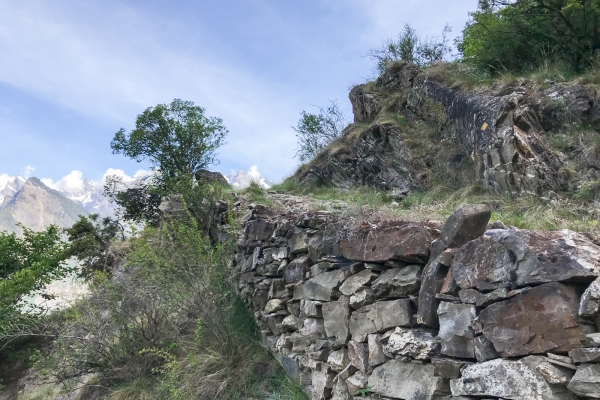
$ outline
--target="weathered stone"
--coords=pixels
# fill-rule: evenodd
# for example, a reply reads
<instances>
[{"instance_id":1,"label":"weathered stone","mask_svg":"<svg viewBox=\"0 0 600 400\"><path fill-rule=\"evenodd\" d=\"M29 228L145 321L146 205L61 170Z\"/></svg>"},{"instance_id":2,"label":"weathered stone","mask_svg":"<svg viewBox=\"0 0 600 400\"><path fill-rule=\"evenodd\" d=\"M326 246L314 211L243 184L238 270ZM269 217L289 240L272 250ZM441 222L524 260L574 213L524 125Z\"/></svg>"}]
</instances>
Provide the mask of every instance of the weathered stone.
<instances>
[{"instance_id":1,"label":"weathered stone","mask_svg":"<svg viewBox=\"0 0 600 400\"><path fill-rule=\"evenodd\" d=\"M479 320L484 326L483 333L491 341L498 352L504 357L512 357L521 355L545 353L549 351L558 352L564 352L581 347L585 339L585 333L577 321L577 312L579 300L579 296L575 288L559 283L549 283L531 289L508 300L490 305L480 313Z\"/></svg>"},{"instance_id":2,"label":"weathered stone","mask_svg":"<svg viewBox=\"0 0 600 400\"><path fill-rule=\"evenodd\" d=\"M368 380L368 386L374 394L401 399L419 399L428 400L433 398L434 394L443 383L443 378L434 375L434 368L432 364L418 364L396 360L392 360L374 369Z\"/></svg>"},{"instance_id":3,"label":"weathered stone","mask_svg":"<svg viewBox=\"0 0 600 400\"><path fill-rule=\"evenodd\" d=\"M245 229L245 239L248 246L256 245L260 241L265 241L271 237L275 228L274 224L263 219L257 219L248 222Z\"/></svg>"},{"instance_id":4,"label":"weathered stone","mask_svg":"<svg viewBox=\"0 0 600 400\"><path fill-rule=\"evenodd\" d=\"M292 331L296 331L298 328L299 320L296 316L292 315L287 315L283 320L281 324L283 330Z\"/></svg>"},{"instance_id":5,"label":"weathered stone","mask_svg":"<svg viewBox=\"0 0 600 400\"><path fill-rule=\"evenodd\" d=\"M564 386L550 385L529 360L531 356L519 361L513 361L498 359L465 367L462 371L462 377L450 381L452 396L491 396L513 400L560 400L571 399L575 400L575 396L568 392Z\"/></svg>"},{"instance_id":6,"label":"weathered stone","mask_svg":"<svg viewBox=\"0 0 600 400\"><path fill-rule=\"evenodd\" d=\"M600 362L600 348L578 348L580 349L575 349L569 352L569 355L575 363L585 363Z\"/></svg>"},{"instance_id":7,"label":"weathered stone","mask_svg":"<svg viewBox=\"0 0 600 400\"><path fill-rule=\"evenodd\" d=\"M268 295L269 291L265 289L266 290L255 290L252 301L253 302L253 306L255 310L260 310L264 309L264 308L268 302Z\"/></svg>"},{"instance_id":8,"label":"weathered stone","mask_svg":"<svg viewBox=\"0 0 600 400\"><path fill-rule=\"evenodd\" d=\"M445 248L458 248L470 241L479 237L484 234L491 215L491 210L489 206L484 204L465 204L456 210L447 220L440 234L439 238L443 243Z\"/></svg>"},{"instance_id":9,"label":"weathered stone","mask_svg":"<svg viewBox=\"0 0 600 400\"><path fill-rule=\"evenodd\" d=\"M337 378L339 379L335 379L331 400L353 400L353 396L349 393L347 384L344 380Z\"/></svg>"},{"instance_id":10,"label":"weathered stone","mask_svg":"<svg viewBox=\"0 0 600 400\"><path fill-rule=\"evenodd\" d=\"M508 297L508 290L505 288L500 288L488 293L483 294L478 291L474 289L467 289L459 291L459 295L460 299L463 303L470 304L474 304L478 307L485 307L495 302L509 298Z\"/></svg>"},{"instance_id":11,"label":"weathered stone","mask_svg":"<svg viewBox=\"0 0 600 400\"><path fill-rule=\"evenodd\" d=\"M340 292L347 296L351 296L364 286L365 286L377 278L377 275L368 269L365 269L360 272L347 278L344 282L340 288Z\"/></svg>"},{"instance_id":12,"label":"weathered stone","mask_svg":"<svg viewBox=\"0 0 600 400\"><path fill-rule=\"evenodd\" d=\"M326 252L324 248L324 232L318 232L311 236L308 240L307 250L310 258L314 261L318 260L322 257L326 255Z\"/></svg>"},{"instance_id":13,"label":"weathered stone","mask_svg":"<svg viewBox=\"0 0 600 400\"><path fill-rule=\"evenodd\" d=\"M348 356L352 365L362 372L367 373L369 366L368 359L369 361L369 356L368 345L365 343L361 343L353 341L348 341Z\"/></svg>"},{"instance_id":14,"label":"weathered stone","mask_svg":"<svg viewBox=\"0 0 600 400\"><path fill-rule=\"evenodd\" d=\"M300 303L300 309L301 313L305 316L314 317L322 317L322 303L318 301L307 300L303 299Z\"/></svg>"},{"instance_id":15,"label":"weathered stone","mask_svg":"<svg viewBox=\"0 0 600 400\"><path fill-rule=\"evenodd\" d=\"M457 295L459 290L458 286L452 275L451 271L448 267L448 271L444 279L441 287L439 292L440 294ZM440 261L440 265L446 266L446 264ZM445 252L441 254L443 255Z\"/></svg>"},{"instance_id":16,"label":"weathered stone","mask_svg":"<svg viewBox=\"0 0 600 400\"><path fill-rule=\"evenodd\" d=\"M367 386L369 377L364 373L358 370L355 374L346 379L346 382L349 393L353 395L356 395L360 393L361 389L365 389Z\"/></svg>"},{"instance_id":17,"label":"weathered stone","mask_svg":"<svg viewBox=\"0 0 600 400\"><path fill-rule=\"evenodd\" d=\"M408 330L400 328L396 328L394 332L390 337L387 344L383 348L384 352L388 357L392 358L397 355L409 356L418 360L426 360L438 354L440 349L440 345L439 341L435 339L433 333L422 330Z\"/></svg>"},{"instance_id":18,"label":"weathered stone","mask_svg":"<svg viewBox=\"0 0 600 400\"><path fill-rule=\"evenodd\" d=\"M421 267L417 265L411 265L401 268L396 268L390 269L384 272L376 279L372 282L371 287L375 294L380 297L405 297L411 294L418 293L420 285L421 271Z\"/></svg>"},{"instance_id":19,"label":"weathered stone","mask_svg":"<svg viewBox=\"0 0 600 400\"><path fill-rule=\"evenodd\" d=\"M445 378L452 379L460 378L461 374L461 370L465 365L469 365L473 364L463 361L445 358L436 358L431 359L433 366L434 364L436 374Z\"/></svg>"},{"instance_id":20,"label":"weathered stone","mask_svg":"<svg viewBox=\"0 0 600 400\"><path fill-rule=\"evenodd\" d=\"M354 294L350 298L350 306L356 310L373 303L378 299L374 293L371 288L364 288L359 290Z\"/></svg>"},{"instance_id":21,"label":"weathered stone","mask_svg":"<svg viewBox=\"0 0 600 400\"><path fill-rule=\"evenodd\" d=\"M397 260L418 263L426 263L429 257L429 245L439 234L438 230L423 223L409 222L398 222L394 225L387 224L382 226L367 224L361 225L360 229L350 233L348 238L342 240L340 244L343 256L348 259L369 262L381 262L389 260Z\"/></svg>"},{"instance_id":22,"label":"weathered stone","mask_svg":"<svg viewBox=\"0 0 600 400\"><path fill-rule=\"evenodd\" d=\"M330 398L332 392L333 386L333 380L335 376L335 372L329 368L324 367L319 370L312 370L311 400L325 400Z\"/></svg>"},{"instance_id":23,"label":"weathered stone","mask_svg":"<svg viewBox=\"0 0 600 400\"><path fill-rule=\"evenodd\" d=\"M280 310L284 310L285 308L285 301L280 299L271 299L273 300L269 300L265 306L264 311L266 313L273 313Z\"/></svg>"},{"instance_id":24,"label":"weathered stone","mask_svg":"<svg viewBox=\"0 0 600 400\"><path fill-rule=\"evenodd\" d=\"M300 330L299 333L304 336L309 336L313 337L322 338L325 336L325 329L322 320L315 318L308 318L303 321L303 326Z\"/></svg>"},{"instance_id":25,"label":"weathered stone","mask_svg":"<svg viewBox=\"0 0 600 400\"><path fill-rule=\"evenodd\" d=\"M583 235L568 230L552 231L529 231L512 228L504 230L490 230L482 237L468 243L459 250L455 256L452 268L454 278L462 289L475 288L485 291L515 285L519 287L558 281L590 281L600 275L600 248Z\"/></svg>"},{"instance_id":26,"label":"weathered stone","mask_svg":"<svg viewBox=\"0 0 600 400\"><path fill-rule=\"evenodd\" d=\"M580 396L595 398L600 398L600 364L589 364L587 365L581 365L568 385L568 389L577 395Z\"/></svg>"},{"instance_id":27,"label":"weathered stone","mask_svg":"<svg viewBox=\"0 0 600 400\"><path fill-rule=\"evenodd\" d=\"M438 313L440 324L439 336L442 346L441 353L448 356L464 358L475 358L474 347L474 333L472 328L472 324L476 316L476 309L473 305L458 304L447 302L441 302L438 308Z\"/></svg>"},{"instance_id":28,"label":"weathered stone","mask_svg":"<svg viewBox=\"0 0 600 400\"><path fill-rule=\"evenodd\" d=\"M296 359L284 356L278 358L281 365L288 376L291 379L296 382L299 382L299 367L298 362Z\"/></svg>"},{"instance_id":29,"label":"weathered stone","mask_svg":"<svg viewBox=\"0 0 600 400\"><path fill-rule=\"evenodd\" d=\"M483 362L487 361L501 357L494 347L492 342L491 342L484 336L479 336L474 338L474 349L475 357L478 362Z\"/></svg>"},{"instance_id":30,"label":"weathered stone","mask_svg":"<svg viewBox=\"0 0 600 400\"><path fill-rule=\"evenodd\" d=\"M416 319L418 324L427 326L433 328L437 328L439 324L437 315L438 301L435 294L439 293L444 283L448 268L440 263L438 257L430 261L425 267L422 273L421 280L421 284L418 302L419 306L416 313Z\"/></svg>"},{"instance_id":31,"label":"weathered stone","mask_svg":"<svg viewBox=\"0 0 600 400\"><path fill-rule=\"evenodd\" d=\"M379 332L393 327L402 326L410 326L412 318L412 308L409 299L400 299L389 301L380 301L362 308L352 313L349 326L353 340L360 342L364 342L367 334Z\"/></svg>"},{"instance_id":32,"label":"weathered stone","mask_svg":"<svg viewBox=\"0 0 600 400\"><path fill-rule=\"evenodd\" d=\"M575 373L575 371L564 367L557 366L549 362L546 357L535 356L531 356L522 360L527 366L541 374L548 383L552 385L567 385L570 381Z\"/></svg>"},{"instance_id":33,"label":"weathered stone","mask_svg":"<svg viewBox=\"0 0 600 400\"><path fill-rule=\"evenodd\" d=\"M302 231L292 236L290 240L289 238L288 244L290 249L290 254L296 254L301 253L308 252L308 237L306 231Z\"/></svg>"},{"instance_id":34,"label":"weathered stone","mask_svg":"<svg viewBox=\"0 0 600 400\"><path fill-rule=\"evenodd\" d=\"M340 345L346 344L349 334L349 320L350 312L347 297L342 297L341 299L335 302L329 302L322 305L322 310L324 321L324 325L327 336L335 340L335 344Z\"/></svg>"},{"instance_id":35,"label":"weathered stone","mask_svg":"<svg viewBox=\"0 0 600 400\"><path fill-rule=\"evenodd\" d=\"M591 334L587 334L586 337L586 345L596 347L600 347L600 333L593 333Z\"/></svg>"},{"instance_id":36,"label":"weathered stone","mask_svg":"<svg viewBox=\"0 0 600 400\"><path fill-rule=\"evenodd\" d=\"M384 353L383 349L383 345L381 342L379 334L368 334L367 339L369 356L369 362L368 360L369 367L373 368L380 365L384 363L388 360Z\"/></svg>"},{"instance_id":37,"label":"weathered stone","mask_svg":"<svg viewBox=\"0 0 600 400\"><path fill-rule=\"evenodd\" d=\"M590 284L590 285L585 291L581 298L579 310L579 315L586 317L595 317L598 313L599 308L600 310L600 277Z\"/></svg>"},{"instance_id":38,"label":"weathered stone","mask_svg":"<svg viewBox=\"0 0 600 400\"><path fill-rule=\"evenodd\" d=\"M346 367L350 361L348 357L348 349L344 348L339 350L331 352L328 357L327 363L331 365L334 370L341 371Z\"/></svg>"},{"instance_id":39,"label":"weathered stone","mask_svg":"<svg viewBox=\"0 0 600 400\"><path fill-rule=\"evenodd\" d=\"M292 283L299 282L303 281L306 277L307 273L310 272L310 268L312 264L312 262L309 257L305 255L295 259L285 266L284 271L284 278L286 283Z\"/></svg>"},{"instance_id":40,"label":"weathered stone","mask_svg":"<svg viewBox=\"0 0 600 400\"><path fill-rule=\"evenodd\" d=\"M305 299L309 299L323 301L331 301L336 293L336 290L344 280L348 273L340 269L331 271L323 272L316 277L312 278L300 285L296 286L294 293L294 300Z\"/></svg>"}]
</instances>

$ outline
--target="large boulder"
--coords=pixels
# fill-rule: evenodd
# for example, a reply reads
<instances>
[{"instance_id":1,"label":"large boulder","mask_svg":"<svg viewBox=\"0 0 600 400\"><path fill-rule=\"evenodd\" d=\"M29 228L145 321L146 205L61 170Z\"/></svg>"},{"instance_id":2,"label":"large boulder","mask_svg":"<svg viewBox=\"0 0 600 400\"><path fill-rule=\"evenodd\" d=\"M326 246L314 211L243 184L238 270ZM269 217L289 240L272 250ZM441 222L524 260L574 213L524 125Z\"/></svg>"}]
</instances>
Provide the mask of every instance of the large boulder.
<instances>
[{"instance_id":1,"label":"large boulder","mask_svg":"<svg viewBox=\"0 0 600 400\"><path fill-rule=\"evenodd\" d=\"M549 384L541 373L535 368L540 357L531 356L519 361L513 361L498 359L465 367L462 371L462 377L450 381L452 396L497 397L513 400L573 400L577 398L563 386Z\"/></svg>"},{"instance_id":2,"label":"large boulder","mask_svg":"<svg viewBox=\"0 0 600 400\"><path fill-rule=\"evenodd\" d=\"M485 291L515 286L520 287L558 281L563 282L590 282L600 275L600 248L585 236L569 230L547 231L531 231L512 228L511 229L491 230L481 237L468 243L457 252L454 258L452 268L453 277L462 289L475 288Z\"/></svg>"},{"instance_id":3,"label":"large boulder","mask_svg":"<svg viewBox=\"0 0 600 400\"><path fill-rule=\"evenodd\" d=\"M579 291L574 287L558 283L549 283L531 289L520 294L509 300L496 303L489 306L480 313L479 320L483 326L483 333L493 344L496 350L504 357L511 357L550 352L566 352L576 348L584 347L585 332L582 326L578 323Z\"/></svg>"},{"instance_id":4,"label":"large boulder","mask_svg":"<svg viewBox=\"0 0 600 400\"><path fill-rule=\"evenodd\" d=\"M348 259L369 262L382 262L390 260L397 260L412 263L425 264L429 257L429 247L431 243L440 234L437 229L425 223L417 222L397 221L399 222L386 222L379 224L364 223L356 230L349 233L347 238L343 239L340 244L343 256Z\"/></svg>"}]
</instances>

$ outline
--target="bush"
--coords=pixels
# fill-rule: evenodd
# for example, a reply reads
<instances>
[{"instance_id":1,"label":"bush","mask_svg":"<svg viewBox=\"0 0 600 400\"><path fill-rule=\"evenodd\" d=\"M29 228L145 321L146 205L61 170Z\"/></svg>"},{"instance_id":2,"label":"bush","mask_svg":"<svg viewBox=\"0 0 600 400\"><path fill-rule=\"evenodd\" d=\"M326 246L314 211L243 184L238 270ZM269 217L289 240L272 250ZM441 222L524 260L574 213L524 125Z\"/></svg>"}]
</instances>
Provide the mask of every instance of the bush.
<instances>
[{"instance_id":1,"label":"bush","mask_svg":"<svg viewBox=\"0 0 600 400\"><path fill-rule=\"evenodd\" d=\"M308 161L317 156L318 152L342 135L342 131L347 124L346 117L333 100L328 107L319 107L319 114L310 114L305 111L301 111L301 117L296 127L292 127L296 131L296 135L298 142L298 148L296 155L302 163Z\"/></svg>"},{"instance_id":2,"label":"bush","mask_svg":"<svg viewBox=\"0 0 600 400\"><path fill-rule=\"evenodd\" d=\"M376 62L376 68L380 75L384 72L388 64L392 62L402 60L422 66L427 66L444 60L451 50L447 36L451 31L451 27L447 24L442 31L441 38L437 37L427 36L423 38L418 35L415 29L407 23L402 31L396 40L387 40L381 48L373 49L369 51L368 56Z\"/></svg>"}]
</instances>

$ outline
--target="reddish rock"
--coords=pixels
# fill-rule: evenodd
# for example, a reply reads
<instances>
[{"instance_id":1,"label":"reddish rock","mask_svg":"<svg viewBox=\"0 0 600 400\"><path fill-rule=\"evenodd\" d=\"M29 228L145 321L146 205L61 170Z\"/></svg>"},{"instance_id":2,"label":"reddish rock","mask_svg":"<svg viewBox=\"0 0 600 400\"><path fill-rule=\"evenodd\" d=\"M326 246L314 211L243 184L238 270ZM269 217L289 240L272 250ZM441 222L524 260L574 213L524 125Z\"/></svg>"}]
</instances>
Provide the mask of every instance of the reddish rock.
<instances>
[{"instance_id":1,"label":"reddish rock","mask_svg":"<svg viewBox=\"0 0 600 400\"><path fill-rule=\"evenodd\" d=\"M483 325L483 333L493 344L502 357L510 357L550 352L565 352L582 347L586 338L585 333L577 321L577 314L580 294L575 288L559 283L549 283L526 291L509 300L493 304L482 311L479 316L479 320Z\"/></svg>"},{"instance_id":2,"label":"reddish rock","mask_svg":"<svg viewBox=\"0 0 600 400\"><path fill-rule=\"evenodd\" d=\"M381 262L389 260L399 260L404 262L425 264L429 257L429 247L431 243L439 234L438 230L423 223L399 221L391 225L364 224L357 230L350 233L348 238L342 240L340 244L342 255L348 259L369 262Z\"/></svg>"}]
</instances>

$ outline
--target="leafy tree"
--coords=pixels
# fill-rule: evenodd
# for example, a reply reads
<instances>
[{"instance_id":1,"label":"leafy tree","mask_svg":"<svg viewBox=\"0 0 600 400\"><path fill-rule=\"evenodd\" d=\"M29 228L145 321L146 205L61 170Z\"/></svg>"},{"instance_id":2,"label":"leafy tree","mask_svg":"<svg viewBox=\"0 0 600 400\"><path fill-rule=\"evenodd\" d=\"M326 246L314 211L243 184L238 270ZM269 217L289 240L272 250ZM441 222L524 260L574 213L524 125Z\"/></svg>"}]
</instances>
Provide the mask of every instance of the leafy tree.
<instances>
[{"instance_id":1,"label":"leafy tree","mask_svg":"<svg viewBox=\"0 0 600 400\"><path fill-rule=\"evenodd\" d=\"M380 74L384 72L388 63L401 60L416 64L422 66L426 66L436 62L443 61L446 56L450 53L451 49L447 36L451 32L451 28L448 24L443 29L441 38L434 36L427 36L423 38L419 36L415 29L408 24L406 24L396 40L387 40L381 48L371 49L367 55L376 62L376 68Z\"/></svg>"},{"instance_id":2,"label":"leafy tree","mask_svg":"<svg viewBox=\"0 0 600 400\"><path fill-rule=\"evenodd\" d=\"M150 107L137 117L135 129L128 133L123 128L118 131L111 142L111 147L114 154L121 154L133 159L138 162L147 161L157 170L165 182L183 175L191 175L217 161L215 157L215 150L224 144L224 138L228 132L219 118L205 116L205 110L192 102L175 99L169 104L160 104L154 107Z\"/></svg>"},{"instance_id":3,"label":"leafy tree","mask_svg":"<svg viewBox=\"0 0 600 400\"><path fill-rule=\"evenodd\" d=\"M6 324L21 314L16 305L32 292L39 290L52 281L63 278L73 271L64 262L68 257L66 249L67 245L61 239L61 229L55 226L51 226L44 231L35 232L22 226L24 236L18 237L13 233L0 232L0 333L7 328ZM46 309L41 308L28 311L31 316L39 313L43 313Z\"/></svg>"},{"instance_id":4,"label":"leafy tree","mask_svg":"<svg viewBox=\"0 0 600 400\"><path fill-rule=\"evenodd\" d=\"M79 220L71 227L66 229L70 245L67 252L69 256L76 257L81 263L82 269L81 274L88 279L94 271L108 271L112 269L116 260L117 256L111 246L116 239L125 240L124 229L118 221L108 217L102 218L97 214L92 214L88 216L80 216Z\"/></svg>"},{"instance_id":5,"label":"leafy tree","mask_svg":"<svg viewBox=\"0 0 600 400\"><path fill-rule=\"evenodd\" d=\"M472 19L465 28L461 39L457 41L457 46L464 58L489 71L520 71L539 67L550 62L562 62L577 70L584 69L592 64L600 48L600 0L481 0L477 11L471 14Z\"/></svg>"},{"instance_id":6,"label":"leafy tree","mask_svg":"<svg viewBox=\"0 0 600 400\"><path fill-rule=\"evenodd\" d=\"M181 181L191 182L190 178L198 171L217 162L215 150L224 143L224 138L228 132L219 118L206 116L203 108L195 106L193 102L175 99L169 104L161 104L147 109L136 118L136 128L128 133L123 129L118 130L110 144L114 154L122 154L139 162L148 161L155 171L154 175L138 181L128 187L116 177L109 179L104 192L124 209L124 217L129 220L156 223L160 217L158 207L163 196L173 193L181 187Z\"/></svg>"},{"instance_id":7,"label":"leafy tree","mask_svg":"<svg viewBox=\"0 0 600 400\"><path fill-rule=\"evenodd\" d=\"M333 100L330 105L326 107L319 107L319 114L311 114L304 111L301 112L301 117L296 127L292 127L296 132L299 147L296 154L300 161L305 162L315 157L321 149L325 147L337 138L341 136L342 131L347 124L346 117Z\"/></svg>"}]
</instances>

